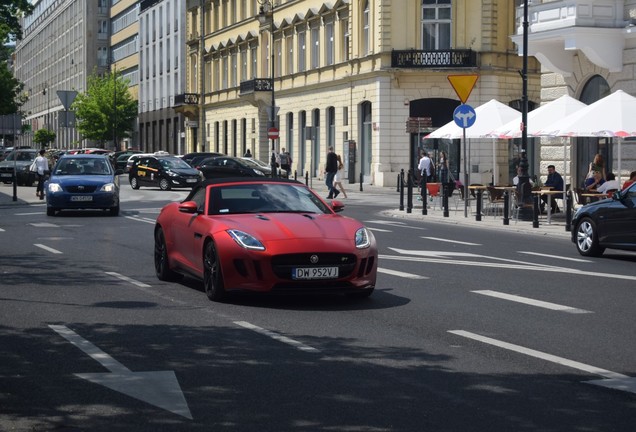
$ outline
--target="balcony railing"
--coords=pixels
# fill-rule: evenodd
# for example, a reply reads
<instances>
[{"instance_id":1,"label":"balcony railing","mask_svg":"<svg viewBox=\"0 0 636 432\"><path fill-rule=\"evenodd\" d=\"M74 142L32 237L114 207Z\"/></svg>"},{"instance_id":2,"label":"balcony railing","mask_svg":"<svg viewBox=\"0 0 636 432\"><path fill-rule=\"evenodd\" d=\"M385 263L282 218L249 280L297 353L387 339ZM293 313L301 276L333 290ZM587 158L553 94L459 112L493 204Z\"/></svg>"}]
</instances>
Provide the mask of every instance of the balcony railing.
<instances>
[{"instance_id":1,"label":"balcony railing","mask_svg":"<svg viewBox=\"0 0 636 432\"><path fill-rule=\"evenodd\" d=\"M473 67L477 67L476 53L469 48L464 50L437 50L433 51L415 50L396 50L392 51L391 62L391 67L398 68L452 68Z\"/></svg>"},{"instance_id":2,"label":"balcony railing","mask_svg":"<svg viewBox=\"0 0 636 432\"><path fill-rule=\"evenodd\" d=\"M174 100L174 104L175 106L184 105L198 105L199 103L199 96L198 94L190 93L187 93L183 94L175 95Z\"/></svg>"},{"instance_id":3,"label":"balcony railing","mask_svg":"<svg viewBox=\"0 0 636 432\"><path fill-rule=\"evenodd\" d=\"M273 87L273 79L268 79L256 78L256 79L240 82L240 95L243 95L253 93L257 91L272 91Z\"/></svg>"}]
</instances>

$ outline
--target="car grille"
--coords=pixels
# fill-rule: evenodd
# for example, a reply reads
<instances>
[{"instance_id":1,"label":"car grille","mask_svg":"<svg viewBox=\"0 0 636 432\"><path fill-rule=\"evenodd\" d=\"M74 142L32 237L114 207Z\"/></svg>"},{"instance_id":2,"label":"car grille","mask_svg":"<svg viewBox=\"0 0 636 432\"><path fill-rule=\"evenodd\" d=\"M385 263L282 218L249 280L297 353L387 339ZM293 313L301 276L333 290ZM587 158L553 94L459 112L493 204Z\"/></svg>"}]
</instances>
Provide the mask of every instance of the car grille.
<instances>
[{"instance_id":1,"label":"car grille","mask_svg":"<svg viewBox=\"0 0 636 432\"><path fill-rule=\"evenodd\" d=\"M295 254L279 255L272 258L272 270L279 278L291 280L292 269L298 267L331 267L335 266L339 268L339 278L347 277L352 273L356 265L356 256L352 254L324 253L307 253L305 254Z\"/></svg>"},{"instance_id":2,"label":"car grille","mask_svg":"<svg viewBox=\"0 0 636 432\"><path fill-rule=\"evenodd\" d=\"M67 192L72 193L94 193L96 189L96 186L82 185L76 185L74 186L70 186L66 187Z\"/></svg>"}]
</instances>

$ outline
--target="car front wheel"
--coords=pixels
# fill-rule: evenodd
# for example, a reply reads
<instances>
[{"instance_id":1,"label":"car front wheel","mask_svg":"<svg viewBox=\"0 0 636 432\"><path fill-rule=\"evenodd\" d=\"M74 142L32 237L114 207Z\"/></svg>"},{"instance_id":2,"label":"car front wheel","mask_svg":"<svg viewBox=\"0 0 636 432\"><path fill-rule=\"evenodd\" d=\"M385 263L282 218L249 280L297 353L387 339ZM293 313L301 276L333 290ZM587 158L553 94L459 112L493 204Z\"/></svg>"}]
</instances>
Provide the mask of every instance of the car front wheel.
<instances>
[{"instance_id":1,"label":"car front wheel","mask_svg":"<svg viewBox=\"0 0 636 432\"><path fill-rule=\"evenodd\" d=\"M130 180L130 184L132 188L133 189L137 190L140 187L138 178L136 177L132 177Z\"/></svg>"},{"instance_id":2,"label":"car front wheel","mask_svg":"<svg viewBox=\"0 0 636 432\"><path fill-rule=\"evenodd\" d=\"M161 190L166 191L171 189L171 186L169 180L165 178L161 178L159 184L159 186Z\"/></svg>"},{"instance_id":3,"label":"car front wheel","mask_svg":"<svg viewBox=\"0 0 636 432\"><path fill-rule=\"evenodd\" d=\"M156 274L159 280L166 281L172 281L177 280L182 276L175 272L170 268L169 263L166 241L165 240L165 235L162 229L158 228L155 234L154 261Z\"/></svg>"},{"instance_id":4,"label":"car front wheel","mask_svg":"<svg viewBox=\"0 0 636 432\"><path fill-rule=\"evenodd\" d=\"M220 265L214 242L209 240L204 247L204 254L203 259L204 271L203 280L205 292L209 299L213 301L220 301L225 297L226 293L224 289Z\"/></svg>"},{"instance_id":5,"label":"car front wheel","mask_svg":"<svg viewBox=\"0 0 636 432\"><path fill-rule=\"evenodd\" d=\"M596 225L592 219L586 217L581 220L576 229L576 246L579 253L584 256L593 257L602 255L605 249L599 245L597 229Z\"/></svg>"}]
</instances>

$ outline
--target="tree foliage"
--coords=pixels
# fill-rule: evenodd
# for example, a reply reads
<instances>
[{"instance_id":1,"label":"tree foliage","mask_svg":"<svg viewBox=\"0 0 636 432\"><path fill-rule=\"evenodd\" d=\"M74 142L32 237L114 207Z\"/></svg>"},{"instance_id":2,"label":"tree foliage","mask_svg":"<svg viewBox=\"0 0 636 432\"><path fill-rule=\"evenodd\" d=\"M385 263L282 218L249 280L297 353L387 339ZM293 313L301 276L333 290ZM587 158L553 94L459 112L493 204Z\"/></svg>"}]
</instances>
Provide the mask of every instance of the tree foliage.
<instances>
[{"instance_id":1,"label":"tree foliage","mask_svg":"<svg viewBox=\"0 0 636 432\"><path fill-rule=\"evenodd\" d=\"M128 81L122 78L120 74L110 73L102 77L96 74L91 75L88 79L86 92L78 94L72 106L75 111L77 129L85 138L97 141L103 146L105 142L111 141L115 133L118 141L122 138L130 137L133 129L133 121L137 116L138 106L128 90Z\"/></svg>"},{"instance_id":2,"label":"tree foliage","mask_svg":"<svg viewBox=\"0 0 636 432\"><path fill-rule=\"evenodd\" d=\"M22 39L22 30L20 22L20 17L30 14L33 10L33 5L27 0L0 0L0 43L6 43L12 40L18 40Z\"/></svg>"},{"instance_id":3,"label":"tree foliage","mask_svg":"<svg viewBox=\"0 0 636 432\"><path fill-rule=\"evenodd\" d=\"M12 114L18 112L20 108L26 101L26 96L22 93L24 85L14 77L12 73L9 69L5 61L0 61L0 115Z\"/></svg>"},{"instance_id":4,"label":"tree foliage","mask_svg":"<svg viewBox=\"0 0 636 432\"><path fill-rule=\"evenodd\" d=\"M54 142L56 138L56 134L54 131L47 129L40 129L35 132L33 140L35 143L39 144L41 148L47 147L50 143Z\"/></svg>"}]
</instances>

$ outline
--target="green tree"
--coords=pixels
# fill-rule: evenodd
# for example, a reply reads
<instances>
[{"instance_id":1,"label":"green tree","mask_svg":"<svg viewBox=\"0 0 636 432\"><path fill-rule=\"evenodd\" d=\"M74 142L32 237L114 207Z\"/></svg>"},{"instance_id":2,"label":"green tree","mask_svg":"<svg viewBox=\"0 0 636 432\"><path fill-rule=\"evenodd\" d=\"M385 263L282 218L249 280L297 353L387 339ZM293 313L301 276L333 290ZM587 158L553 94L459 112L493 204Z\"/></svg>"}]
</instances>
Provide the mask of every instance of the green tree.
<instances>
[{"instance_id":1,"label":"green tree","mask_svg":"<svg viewBox=\"0 0 636 432\"><path fill-rule=\"evenodd\" d=\"M24 84L17 80L9 69L5 61L0 61L0 115L3 115L17 113L22 105L26 102L27 98L23 93Z\"/></svg>"},{"instance_id":2,"label":"green tree","mask_svg":"<svg viewBox=\"0 0 636 432\"><path fill-rule=\"evenodd\" d=\"M137 116L138 105L129 92L128 87L128 80L123 79L120 74L110 73L102 77L96 74L91 75L88 79L87 92L78 94L72 106L75 111L77 129L85 138L98 141L103 148L106 141L111 141L116 136L117 140L131 136L133 121Z\"/></svg>"},{"instance_id":3,"label":"green tree","mask_svg":"<svg viewBox=\"0 0 636 432\"><path fill-rule=\"evenodd\" d=\"M28 15L33 11L33 6L29 0L0 0L0 42L5 43L11 40L20 40L22 37L22 30L20 22L20 17Z\"/></svg>"},{"instance_id":4,"label":"green tree","mask_svg":"<svg viewBox=\"0 0 636 432\"><path fill-rule=\"evenodd\" d=\"M40 129L35 132L33 140L35 143L39 144L41 148L45 148L51 143L55 141L56 137L56 133L48 129Z\"/></svg>"}]
</instances>

